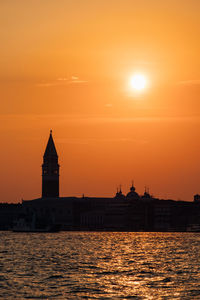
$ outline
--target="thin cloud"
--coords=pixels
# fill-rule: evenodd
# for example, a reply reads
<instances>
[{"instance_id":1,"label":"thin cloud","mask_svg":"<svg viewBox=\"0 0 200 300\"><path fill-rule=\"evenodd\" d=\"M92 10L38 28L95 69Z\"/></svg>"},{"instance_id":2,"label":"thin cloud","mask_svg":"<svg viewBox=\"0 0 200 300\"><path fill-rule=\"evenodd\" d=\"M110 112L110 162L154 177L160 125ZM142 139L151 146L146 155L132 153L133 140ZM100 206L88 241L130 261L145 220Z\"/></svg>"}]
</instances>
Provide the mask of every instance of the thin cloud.
<instances>
[{"instance_id":1,"label":"thin cloud","mask_svg":"<svg viewBox=\"0 0 200 300\"><path fill-rule=\"evenodd\" d=\"M68 78L64 78L60 77L61 78L57 78L57 81L68 81L69 79Z\"/></svg>"},{"instance_id":2,"label":"thin cloud","mask_svg":"<svg viewBox=\"0 0 200 300\"><path fill-rule=\"evenodd\" d=\"M120 137L118 138L73 138L59 138L57 139L58 143L63 144L77 144L86 145L95 143L128 143L130 142L142 144L146 144L149 142L146 140L129 138L125 137Z\"/></svg>"},{"instance_id":3,"label":"thin cloud","mask_svg":"<svg viewBox=\"0 0 200 300\"><path fill-rule=\"evenodd\" d=\"M200 121L200 116L191 116L163 117L135 117L131 118L127 117L103 117L92 115L87 115L83 116L79 115L65 115L59 114L57 115L45 115L43 116L39 115L36 117L45 119L49 118L54 119L55 123L60 124L83 124L81 125L88 124L113 124L122 123L120 124L133 123L199 123Z\"/></svg>"},{"instance_id":4,"label":"thin cloud","mask_svg":"<svg viewBox=\"0 0 200 300\"><path fill-rule=\"evenodd\" d=\"M178 122L199 123L200 121L200 116L190 116L168 117L137 117L133 118L119 117L103 117L92 115L84 115L86 116L79 115L57 114L4 114L0 114L0 122L5 123L5 121L9 121L11 118L13 121L17 121L17 123L24 124L23 121L29 121L32 127L32 121L36 122L40 121L40 125L43 120L45 127L48 121L54 124L68 124L66 123L73 124L101 124L105 123L106 124L111 123L109 124L122 123L174 123Z\"/></svg>"},{"instance_id":5,"label":"thin cloud","mask_svg":"<svg viewBox=\"0 0 200 300\"><path fill-rule=\"evenodd\" d=\"M78 78L80 77L75 76L72 76L71 79L75 81L80 79Z\"/></svg>"},{"instance_id":6,"label":"thin cloud","mask_svg":"<svg viewBox=\"0 0 200 300\"><path fill-rule=\"evenodd\" d=\"M80 83L85 83L88 81L79 78L78 76L71 76L71 78L58 78L57 81L63 81L69 84Z\"/></svg>"},{"instance_id":7,"label":"thin cloud","mask_svg":"<svg viewBox=\"0 0 200 300\"><path fill-rule=\"evenodd\" d=\"M71 118L66 118L68 119L63 118L60 122L67 122L71 123L75 122L76 124L79 123L86 124L90 123L92 124L113 123L166 123L187 122L200 122L200 117L187 116L173 117L141 117L129 118L123 117L125 118L117 117L104 117L94 116L76 117L71 116Z\"/></svg>"},{"instance_id":8,"label":"thin cloud","mask_svg":"<svg viewBox=\"0 0 200 300\"><path fill-rule=\"evenodd\" d=\"M45 82L37 83L36 86L43 87L47 87L62 86L66 86L72 84L77 84L86 83L89 81L81 79L77 76L71 76L70 78L64 77L60 77L55 80L49 81L50 82Z\"/></svg>"},{"instance_id":9,"label":"thin cloud","mask_svg":"<svg viewBox=\"0 0 200 300\"><path fill-rule=\"evenodd\" d=\"M197 80L191 80L181 81L177 83L180 85L192 86L195 85L200 85L200 79L195 79Z\"/></svg>"}]
</instances>

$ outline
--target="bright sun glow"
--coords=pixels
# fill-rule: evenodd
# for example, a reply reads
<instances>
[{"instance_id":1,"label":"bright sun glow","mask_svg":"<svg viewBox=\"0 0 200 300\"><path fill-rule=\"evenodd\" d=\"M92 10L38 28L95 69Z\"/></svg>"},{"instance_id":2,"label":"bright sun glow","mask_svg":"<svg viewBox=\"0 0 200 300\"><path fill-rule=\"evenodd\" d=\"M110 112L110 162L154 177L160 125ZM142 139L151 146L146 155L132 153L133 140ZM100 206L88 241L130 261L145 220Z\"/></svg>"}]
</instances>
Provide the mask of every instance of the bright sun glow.
<instances>
[{"instance_id":1,"label":"bright sun glow","mask_svg":"<svg viewBox=\"0 0 200 300\"><path fill-rule=\"evenodd\" d=\"M135 90L140 91L146 88L147 84L147 81L145 76L141 74L137 74L133 75L130 79L130 85L131 89Z\"/></svg>"}]
</instances>

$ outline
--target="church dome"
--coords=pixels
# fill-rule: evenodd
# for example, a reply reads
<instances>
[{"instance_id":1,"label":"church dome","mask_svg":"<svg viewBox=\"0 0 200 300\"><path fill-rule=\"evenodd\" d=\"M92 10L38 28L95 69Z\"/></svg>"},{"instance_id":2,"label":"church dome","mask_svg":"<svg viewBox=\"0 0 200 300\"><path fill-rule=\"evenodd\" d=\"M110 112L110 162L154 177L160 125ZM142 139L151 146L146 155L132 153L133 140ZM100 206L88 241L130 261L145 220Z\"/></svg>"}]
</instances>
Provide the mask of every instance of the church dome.
<instances>
[{"instance_id":1,"label":"church dome","mask_svg":"<svg viewBox=\"0 0 200 300\"><path fill-rule=\"evenodd\" d=\"M145 191L143 196L141 197L146 198L151 198L151 195L149 193Z\"/></svg>"},{"instance_id":2,"label":"church dome","mask_svg":"<svg viewBox=\"0 0 200 300\"><path fill-rule=\"evenodd\" d=\"M125 197L125 196L122 192L120 187L120 189L118 192L118 188L115 196L115 198L120 199L124 199Z\"/></svg>"},{"instance_id":3,"label":"church dome","mask_svg":"<svg viewBox=\"0 0 200 300\"><path fill-rule=\"evenodd\" d=\"M144 193L141 198L144 199L152 199L152 197L149 192L149 190L146 186L145 189Z\"/></svg>"},{"instance_id":4,"label":"church dome","mask_svg":"<svg viewBox=\"0 0 200 300\"><path fill-rule=\"evenodd\" d=\"M131 187L130 188L130 192L125 196L128 198L135 199L139 199L140 197L136 191L135 193L135 188L133 184L133 182Z\"/></svg>"}]
</instances>

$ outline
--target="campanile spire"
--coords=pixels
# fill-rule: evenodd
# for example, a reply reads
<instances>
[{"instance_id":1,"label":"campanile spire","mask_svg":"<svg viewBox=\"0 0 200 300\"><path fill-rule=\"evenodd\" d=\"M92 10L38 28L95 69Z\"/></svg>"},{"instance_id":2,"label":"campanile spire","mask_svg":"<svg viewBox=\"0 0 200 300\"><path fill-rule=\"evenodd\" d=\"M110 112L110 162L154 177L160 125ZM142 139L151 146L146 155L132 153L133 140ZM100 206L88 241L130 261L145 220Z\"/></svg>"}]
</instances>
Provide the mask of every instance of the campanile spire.
<instances>
[{"instance_id":1,"label":"campanile spire","mask_svg":"<svg viewBox=\"0 0 200 300\"><path fill-rule=\"evenodd\" d=\"M58 157L57 153L53 139L52 132L50 129L50 133L47 145L44 154L43 158L42 171L42 198L53 197L59 197L59 170Z\"/></svg>"}]
</instances>

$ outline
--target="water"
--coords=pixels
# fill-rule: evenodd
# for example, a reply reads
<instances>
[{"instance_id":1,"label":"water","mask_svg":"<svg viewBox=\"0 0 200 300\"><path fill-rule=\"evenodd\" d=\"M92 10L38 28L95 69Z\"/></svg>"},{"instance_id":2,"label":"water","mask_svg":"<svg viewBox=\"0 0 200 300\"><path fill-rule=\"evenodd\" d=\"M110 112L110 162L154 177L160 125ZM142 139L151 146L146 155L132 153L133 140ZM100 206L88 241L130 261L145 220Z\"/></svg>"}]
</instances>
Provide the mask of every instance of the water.
<instances>
[{"instance_id":1,"label":"water","mask_svg":"<svg viewBox=\"0 0 200 300\"><path fill-rule=\"evenodd\" d=\"M0 299L7 299L200 299L200 234L184 233L107 233L79 232L44 233L22 233L0 232Z\"/></svg>"}]
</instances>

